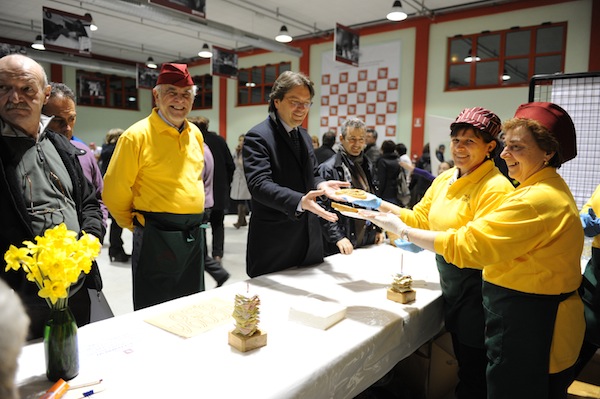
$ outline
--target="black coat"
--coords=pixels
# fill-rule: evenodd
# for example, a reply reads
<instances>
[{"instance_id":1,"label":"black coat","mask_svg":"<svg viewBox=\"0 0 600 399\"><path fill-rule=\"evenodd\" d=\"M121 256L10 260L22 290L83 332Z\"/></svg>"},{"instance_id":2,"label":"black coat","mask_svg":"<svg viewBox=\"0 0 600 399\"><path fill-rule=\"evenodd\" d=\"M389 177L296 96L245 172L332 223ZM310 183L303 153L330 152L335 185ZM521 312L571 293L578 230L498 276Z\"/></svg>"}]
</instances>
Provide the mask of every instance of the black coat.
<instances>
[{"instance_id":1,"label":"black coat","mask_svg":"<svg viewBox=\"0 0 600 399\"><path fill-rule=\"evenodd\" d=\"M324 219L319 219L322 229L325 256L339 253L339 249L336 244L340 240L347 237L355 248L370 245L375 243L376 233L382 230L369 222L353 219L342 215L331 207L331 200L322 198L319 202L327 211L338 213L339 218L337 222L330 222ZM320 165L318 170L320 175L326 180L352 181L344 173L342 153L340 152ZM377 182L374 172L374 167L368 158L364 156L362 166L363 170L371 188L367 191L374 193L376 190ZM364 229L364 237L361 242L358 242L359 226Z\"/></svg>"},{"instance_id":2,"label":"black coat","mask_svg":"<svg viewBox=\"0 0 600 399\"><path fill-rule=\"evenodd\" d=\"M399 203L397 198L398 190L397 186L399 173L403 171L399 163L398 156L394 153L389 154L384 154L377 160L377 173L379 185L377 192L378 196L387 201L395 204Z\"/></svg>"},{"instance_id":3,"label":"black coat","mask_svg":"<svg viewBox=\"0 0 600 399\"><path fill-rule=\"evenodd\" d=\"M16 167L20 161L10 149L2 136L0 136L0 211L2 215L0 231L0 253L4 254L11 244L20 247L24 240L34 240L35 236L32 230L30 219L17 177ZM64 136L47 130L47 137L54 145L63 162L66 169L71 177L73 185L73 195L79 219L80 229L97 237L102 241L106 230L102 224L102 213L96 197L96 191L92 184L85 177L77 157L79 151ZM28 281L23 270L4 272L5 264L3 260L0 275L19 295L24 304L31 321L28 340L42 336L43 326L49 315L49 308L45 301L37 295L38 288L35 283ZM86 289L80 289L70 300L70 306L79 325L89 323L89 297ZM94 285L93 279L88 277L89 281L85 284L91 288L101 288Z\"/></svg>"},{"instance_id":4,"label":"black coat","mask_svg":"<svg viewBox=\"0 0 600 399\"><path fill-rule=\"evenodd\" d=\"M214 159L213 194L214 204L212 209L219 210L223 210L227 208L229 203L231 182L232 182L235 165L229 148L224 138L214 132L208 132L204 137L205 142L211 151Z\"/></svg>"},{"instance_id":5,"label":"black coat","mask_svg":"<svg viewBox=\"0 0 600 399\"><path fill-rule=\"evenodd\" d=\"M324 145L322 145L314 151L317 159L318 164L320 164L324 162L330 158L334 155L335 155L335 152L332 147Z\"/></svg>"},{"instance_id":6,"label":"black coat","mask_svg":"<svg viewBox=\"0 0 600 399\"><path fill-rule=\"evenodd\" d=\"M319 223L316 216L310 212L297 212L297 207L303 195L312 190L324 180L317 175L317 164L312 145L312 141L305 129L300 128L301 156L296 155L290 136L275 115L271 114L265 121L254 127L246 134L243 149L244 168L248 187L252 196L252 213L250 219L247 246L247 274L252 277L282 270L295 266L302 266L320 263L323 259L323 250Z\"/></svg>"}]
</instances>

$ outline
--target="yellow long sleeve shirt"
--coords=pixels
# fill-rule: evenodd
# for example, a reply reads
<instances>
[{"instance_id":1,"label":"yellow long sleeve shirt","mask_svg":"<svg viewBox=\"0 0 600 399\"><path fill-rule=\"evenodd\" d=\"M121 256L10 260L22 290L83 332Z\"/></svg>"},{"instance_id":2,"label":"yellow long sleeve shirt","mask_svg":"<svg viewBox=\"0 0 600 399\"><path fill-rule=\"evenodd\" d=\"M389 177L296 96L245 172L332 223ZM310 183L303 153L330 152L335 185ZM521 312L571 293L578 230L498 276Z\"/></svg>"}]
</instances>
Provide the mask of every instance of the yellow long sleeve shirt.
<instances>
[{"instance_id":1,"label":"yellow long sleeve shirt","mask_svg":"<svg viewBox=\"0 0 600 399\"><path fill-rule=\"evenodd\" d=\"M400 212L401 218L408 226L435 231L445 231L452 228L457 229L471 221L484 215L498 207L503 201L505 194L513 192L514 188L507 178L501 174L492 161L486 161L473 172L456 180L450 184L457 169L453 168L436 177L420 202L414 206L412 210L402 208Z\"/></svg>"},{"instance_id":2,"label":"yellow long sleeve shirt","mask_svg":"<svg viewBox=\"0 0 600 399\"><path fill-rule=\"evenodd\" d=\"M600 217L600 185L598 185L594 192L586 204L582 208L581 213L587 214L589 207L593 209L598 217ZM593 240L592 246L596 248L600 248L600 235L596 235Z\"/></svg>"},{"instance_id":3,"label":"yellow long sleeve shirt","mask_svg":"<svg viewBox=\"0 0 600 399\"><path fill-rule=\"evenodd\" d=\"M458 229L439 234L435 240L435 250L444 256L446 260L460 267L467 265L483 268L484 280L499 286L526 293L554 295L576 291L581 282L580 258L583 246L583 232L575 202L567 185L554 168L546 167L526 180L513 192L506 195L503 203L492 212ZM556 320L551 352L550 373L561 371L573 364L577 357L585 329L582 303L577 294L560 303Z\"/></svg>"},{"instance_id":4,"label":"yellow long sleeve shirt","mask_svg":"<svg viewBox=\"0 0 600 399\"><path fill-rule=\"evenodd\" d=\"M202 170L204 166L203 136L196 126L186 121L181 133L162 119L154 108L150 116L134 124L121 135L104 178L103 199L111 214L121 227L133 229L133 210L179 214L198 214L204 212L204 190L202 178Z\"/></svg>"}]
</instances>

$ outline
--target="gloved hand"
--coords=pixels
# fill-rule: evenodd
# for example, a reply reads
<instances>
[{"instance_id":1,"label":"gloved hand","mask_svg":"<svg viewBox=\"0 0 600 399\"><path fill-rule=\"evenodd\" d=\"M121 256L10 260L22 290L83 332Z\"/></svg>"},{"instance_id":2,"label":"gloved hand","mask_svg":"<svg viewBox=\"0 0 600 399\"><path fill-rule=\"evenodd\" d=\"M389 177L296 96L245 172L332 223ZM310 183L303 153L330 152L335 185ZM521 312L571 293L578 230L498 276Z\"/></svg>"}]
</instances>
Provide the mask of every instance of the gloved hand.
<instances>
[{"instance_id":1,"label":"gloved hand","mask_svg":"<svg viewBox=\"0 0 600 399\"><path fill-rule=\"evenodd\" d=\"M414 244L404 240L400 239L402 238L397 238L399 239L394 240L394 245L399 248L410 252L417 253L423 251L423 248L420 247Z\"/></svg>"},{"instance_id":2,"label":"gloved hand","mask_svg":"<svg viewBox=\"0 0 600 399\"><path fill-rule=\"evenodd\" d=\"M370 221L384 230L400 235L403 230L407 228L407 226L400 218L400 217L391 213L374 212L368 211L359 211L359 215L360 214L364 216Z\"/></svg>"},{"instance_id":3,"label":"gloved hand","mask_svg":"<svg viewBox=\"0 0 600 399\"><path fill-rule=\"evenodd\" d=\"M593 209L590 207L587 214L580 214L580 217L585 236L589 237L593 237L600 234L600 219L598 219Z\"/></svg>"},{"instance_id":4,"label":"gloved hand","mask_svg":"<svg viewBox=\"0 0 600 399\"><path fill-rule=\"evenodd\" d=\"M347 195L343 195L342 198L347 202L369 209L378 209L382 202L382 199L370 193L366 193L366 199L361 199Z\"/></svg>"}]
</instances>

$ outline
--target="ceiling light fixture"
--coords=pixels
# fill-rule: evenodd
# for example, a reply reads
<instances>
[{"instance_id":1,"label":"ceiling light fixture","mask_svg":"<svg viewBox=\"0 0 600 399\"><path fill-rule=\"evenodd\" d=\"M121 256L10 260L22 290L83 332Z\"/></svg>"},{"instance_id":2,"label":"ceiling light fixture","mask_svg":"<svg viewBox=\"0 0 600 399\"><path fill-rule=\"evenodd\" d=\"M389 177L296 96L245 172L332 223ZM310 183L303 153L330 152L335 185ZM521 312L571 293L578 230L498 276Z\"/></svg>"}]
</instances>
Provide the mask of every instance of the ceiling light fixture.
<instances>
[{"instance_id":1,"label":"ceiling light fixture","mask_svg":"<svg viewBox=\"0 0 600 399\"><path fill-rule=\"evenodd\" d=\"M199 53L197 54L202 58L210 58L214 55L213 54L208 44L206 43L204 43Z\"/></svg>"},{"instance_id":2,"label":"ceiling light fixture","mask_svg":"<svg viewBox=\"0 0 600 399\"><path fill-rule=\"evenodd\" d=\"M283 43L288 43L292 41L293 40L291 36L289 34L287 27L284 25L282 25L279 33L275 38L276 41Z\"/></svg>"},{"instance_id":3,"label":"ceiling light fixture","mask_svg":"<svg viewBox=\"0 0 600 399\"><path fill-rule=\"evenodd\" d=\"M147 60L145 66L146 64L146 67L151 69L155 69L159 66L154 62L153 57L149 56Z\"/></svg>"},{"instance_id":4,"label":"ceiling light fixture","mask_svg":"<svg viewBox=\"0 0 600 399\"><path fill-rule=\"evenodd\" d=\"M90 13L86 13L84 16L89 18L90 20L90 27L89 25L90 31L96 31L98 30L98 26L95 24L92 16Z\"/></svg>"},{"instance_id":5,"label":"ceiling light fixture","mask_svg":"<svg viewBox=\"0 0 600 399\"><path fill-rule=\"evenodd\" d=\"M511 77L506 71L506 69L503 73L502 78L503 81L506 81L511 79Z\"/></svg>"},{"instance_id":6,"label":"ceiling light fixture","mask_svg":"<svg viewBox=\"0 0 600 399\"><path fill-rule=\"evenodd\" d=\"M388 20L393 21L401 21L406 19L408 15L407 14L403 9L402 5L400 0L395 0L393 4L392 9L386 16Z\"/></svg>"},{"instance_id":7,"label":"ceiling light fixture","mask_svg":"<svg viewBox=\"0 0 600 399\"><path fill-rule=\"evenodd\" d=\"M470 50L469 49L467 57L464 58L464 62L473 62L473 61L477 62L481 60L481 58L476 55L473 58L472 54L472 51Z\"/></svg>"},{"instance_id":8,"label":"ceiling light fixture","mask_svg":"<svg viewBox=\"0 0 600 399\"><path fill-rule=\"evenodd\" d=\"M37 50L41 50L41 51L45 50L45 47L41 35L37 35L35 40L31 45L32 48Z\"/></svg>"}]
</instances>

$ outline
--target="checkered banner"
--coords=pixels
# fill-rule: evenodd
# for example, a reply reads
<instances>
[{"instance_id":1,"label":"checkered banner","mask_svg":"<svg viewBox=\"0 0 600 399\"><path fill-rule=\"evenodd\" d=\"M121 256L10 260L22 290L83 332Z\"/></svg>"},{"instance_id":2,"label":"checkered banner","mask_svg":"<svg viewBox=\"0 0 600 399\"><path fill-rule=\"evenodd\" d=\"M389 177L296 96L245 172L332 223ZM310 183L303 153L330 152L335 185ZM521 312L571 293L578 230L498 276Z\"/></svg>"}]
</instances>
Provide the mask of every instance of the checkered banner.
<instances>
[{"instance_id":1,"label":"checkered banner","mask_svg":"<svg viewBox=\"0 0 600 399\"><path fill-rule=\"evenodd\" d=\"M333 61L330 52L324 52L322 56L320 124L322 133L331 130L338 132L338 128L347 117L357 117L365 121L366 125L376 129L380 134L380 139L395 137L398 117L399 105L400 42L369 46L360 46L360 65L356 67Z\"/></svg>"}]
</instances>

